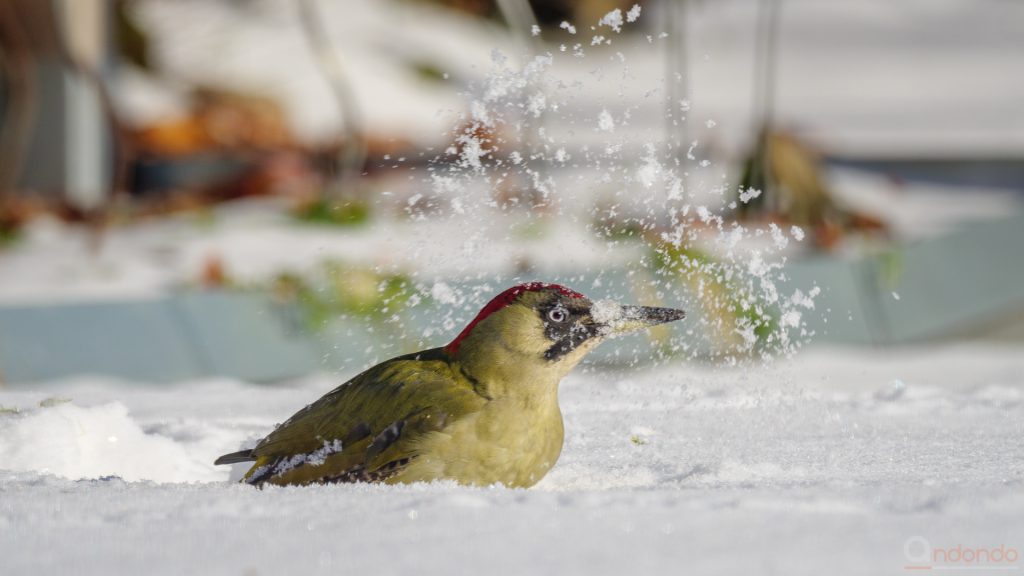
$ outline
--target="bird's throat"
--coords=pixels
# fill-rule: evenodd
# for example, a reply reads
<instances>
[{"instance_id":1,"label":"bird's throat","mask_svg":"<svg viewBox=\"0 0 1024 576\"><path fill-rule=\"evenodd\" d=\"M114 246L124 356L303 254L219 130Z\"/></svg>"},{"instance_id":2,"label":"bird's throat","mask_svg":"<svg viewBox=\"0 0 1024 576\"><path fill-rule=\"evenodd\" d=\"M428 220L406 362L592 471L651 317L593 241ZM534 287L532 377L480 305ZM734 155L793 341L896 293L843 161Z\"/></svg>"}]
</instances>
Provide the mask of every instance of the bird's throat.
<instances>
[{"instance_id":1,"label":"bird's throat","mask_svg":"<svg viewBox=\"0 0 1024 576\"><path fill-rule=\"evenodd\" d=\"M460 354L455 360L460 370L473 386L475 391L489 400L501 398L520 398L530 404L547 404L553 402L557 403L557 387L565 373L541 358L535 358L501 346L495 346L493 350L475 354Z\"/></svg>"}]
</instances>

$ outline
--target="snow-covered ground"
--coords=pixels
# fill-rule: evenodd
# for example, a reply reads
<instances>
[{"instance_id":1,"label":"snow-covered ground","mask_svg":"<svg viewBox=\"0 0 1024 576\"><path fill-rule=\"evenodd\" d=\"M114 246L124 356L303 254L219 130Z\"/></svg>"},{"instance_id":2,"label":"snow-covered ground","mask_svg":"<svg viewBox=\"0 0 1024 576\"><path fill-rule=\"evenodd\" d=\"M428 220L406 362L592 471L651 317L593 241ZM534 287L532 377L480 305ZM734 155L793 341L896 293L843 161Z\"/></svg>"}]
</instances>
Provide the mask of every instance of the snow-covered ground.
<instances>
[{"instance_id":1,"label":"snow-covered ground","mask_svg":"<svg viewBox=\"0 0 1024 576\"><path fill-rule=\"evenodd\" d=\"M896 574L922 562L923 539L934 549L1024 549L1024 351L1019 347L962 344L900 351L810 350L775 366L727 370L687 364L666 365L643 372L578 371L563 382L561 402L568 427L564 455L549 476L533 490L471 489L448 484L397 487L350 485L258 490L228 481L240 472L211 466L213 458L263 434L295 410L342 381L345 375L324 374L287 386L265 387L234 381L185 382L170 387L88 378L0 390L0 405L13 410L0 414L0 553L4 574L52 574L575 573ZM1001 565L1021 570L1019 560Z\"/></svg>"}]
</instances>

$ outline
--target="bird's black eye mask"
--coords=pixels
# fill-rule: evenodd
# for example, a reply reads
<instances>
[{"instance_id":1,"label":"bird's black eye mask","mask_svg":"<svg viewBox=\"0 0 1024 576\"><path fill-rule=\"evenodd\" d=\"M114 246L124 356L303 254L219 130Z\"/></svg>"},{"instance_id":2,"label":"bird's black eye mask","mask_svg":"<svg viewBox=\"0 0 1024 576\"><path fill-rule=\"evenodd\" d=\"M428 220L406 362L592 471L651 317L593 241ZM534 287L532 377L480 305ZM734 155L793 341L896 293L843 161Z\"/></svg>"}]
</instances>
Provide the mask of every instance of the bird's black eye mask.
<instances>
[{"instance_id":1,"label":"bird's black eye mask","mask_svg":"<svg viewBox=\"0 0 1024 576\"><path fill-rule=\"evenodd\" d=\"M545 336L554 343L545 353L545 358L550 361L556 361L574 350L583 343L599 334L599 326L592 320L589 302L580 299L558 298L553 301L539 307L538 312L544 325Z\"/></svg>"}]
</instances>

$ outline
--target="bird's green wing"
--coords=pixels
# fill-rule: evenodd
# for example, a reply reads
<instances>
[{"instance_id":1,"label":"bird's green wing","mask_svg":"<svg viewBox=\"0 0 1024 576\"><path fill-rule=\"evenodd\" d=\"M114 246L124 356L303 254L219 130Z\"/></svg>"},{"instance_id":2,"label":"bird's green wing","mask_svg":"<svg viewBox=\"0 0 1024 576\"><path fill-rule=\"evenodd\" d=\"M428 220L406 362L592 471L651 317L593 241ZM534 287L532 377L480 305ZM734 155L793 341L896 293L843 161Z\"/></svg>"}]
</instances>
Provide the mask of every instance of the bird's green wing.
<instances>
[{"instance_id":1,"label":"bird's green wing","mask_svg":"<svg viewBox=\"0 0 1024 576\"><path fill-rule=\"evenodd\" d=\"M417 457L418 439L479 408L485 400L474 392L472 384L459 373L453 372L439 349L389 360L357 376L297 413L260 442L250 453L256 462L245 478L246 482L258 485L269 483L284 485L332 482L381 481L393 476Z\"/></svg>"}]
</instances>

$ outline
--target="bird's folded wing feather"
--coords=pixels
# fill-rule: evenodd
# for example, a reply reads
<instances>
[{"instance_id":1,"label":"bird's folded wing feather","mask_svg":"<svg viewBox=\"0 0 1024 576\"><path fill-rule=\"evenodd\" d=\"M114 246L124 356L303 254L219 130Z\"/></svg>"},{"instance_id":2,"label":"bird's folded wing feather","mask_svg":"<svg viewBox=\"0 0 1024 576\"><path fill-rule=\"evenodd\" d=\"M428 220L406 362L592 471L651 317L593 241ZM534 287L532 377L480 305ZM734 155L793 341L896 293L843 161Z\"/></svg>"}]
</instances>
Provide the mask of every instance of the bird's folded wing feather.
<instances>
[{"instance_id":1,"label":"bird's folded wing feather","mask_svg":"<svg viewBox=\"0 0 1024 576\"><path fill-rule=\"evenodd\" d=\"M265 438L251 451L256 460L245 481L255 484L297 484L385 480L417 457L418 440L430 432L440 430L447 424L477 409L485 400L474 392L471 384L451 369L448 363L436 360L402 357L371 368L297 413Z\"/></svg>"}]
</instances>

